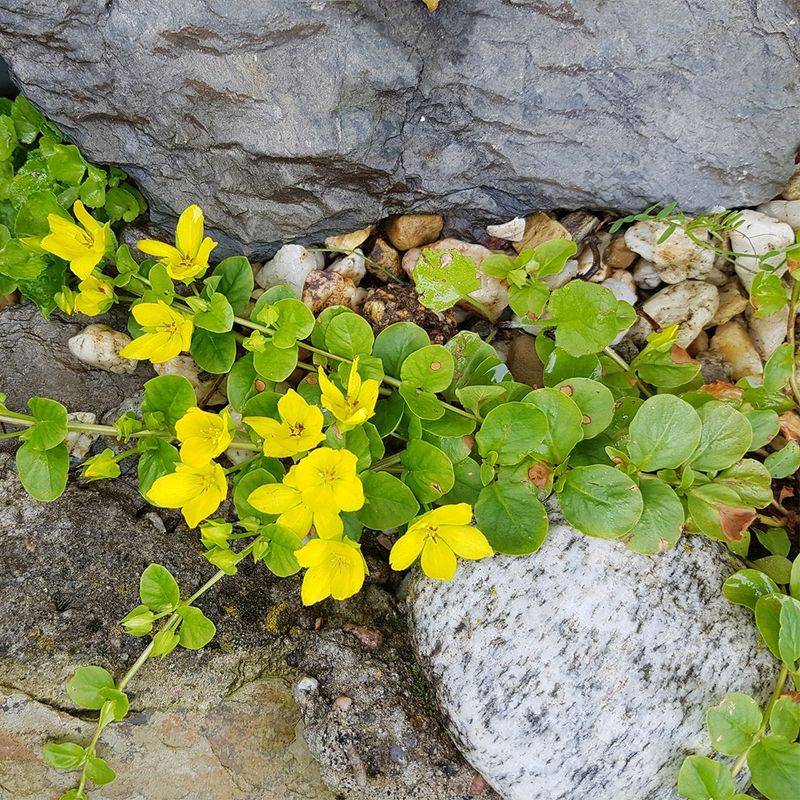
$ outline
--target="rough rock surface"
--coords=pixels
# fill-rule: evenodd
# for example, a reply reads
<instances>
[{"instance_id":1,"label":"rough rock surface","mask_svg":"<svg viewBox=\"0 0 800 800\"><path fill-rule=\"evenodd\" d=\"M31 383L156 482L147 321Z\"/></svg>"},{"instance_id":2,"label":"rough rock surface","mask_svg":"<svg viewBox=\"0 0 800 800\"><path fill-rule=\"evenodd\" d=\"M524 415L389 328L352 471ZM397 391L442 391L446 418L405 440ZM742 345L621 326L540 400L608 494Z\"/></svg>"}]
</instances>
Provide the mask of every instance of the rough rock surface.
<instances>
[{"instance_id":1,"label":"rough rock surface","mask_svg":"<svg viewBox=\"0 0 800 800\"><path fill-rule=\"evenodd\" d=\"M795 1L787 0L661 0L657 13L643 0L450 0L432 16L418 0L330 2L275 0L265 3L170 0L77 0L55 4L46 0L0 0L0 49L20 86L97 161L126 166L148 196L155 219L165 222L192 201L199 201L226 244L243 243L249 253L261 254L275 241L356 229L388 213L415 210L444 212L452 229L463 232L464 210L476 208L472 223L497 222L534 208L605 206L630 209L673 198L689 210L757 204L772 199L792 172L800 91Z\"/></svg>"},{"instance_id":2,"label":"rough rock surface","mask_svg":"<svg viewBox=\"0 0 800 800\"><path fill-rule=\"evenodd\" d=\"M420 579L411 589L415 649L462 752L506 800L576 800L673 800L679 766L687 753L711 753L704 722L705 709L731 690L749 692L763 701L769 693L775 670L773 659L759 643L749 612L725 602L719 589L734 568L733 558L711 541L696 538L657 558L639 557L618 544L586 537L565 525L556 524L540 552L528 558L503 558L462 564L454 581L445 585Z\"/></svg>"}]
</instances>

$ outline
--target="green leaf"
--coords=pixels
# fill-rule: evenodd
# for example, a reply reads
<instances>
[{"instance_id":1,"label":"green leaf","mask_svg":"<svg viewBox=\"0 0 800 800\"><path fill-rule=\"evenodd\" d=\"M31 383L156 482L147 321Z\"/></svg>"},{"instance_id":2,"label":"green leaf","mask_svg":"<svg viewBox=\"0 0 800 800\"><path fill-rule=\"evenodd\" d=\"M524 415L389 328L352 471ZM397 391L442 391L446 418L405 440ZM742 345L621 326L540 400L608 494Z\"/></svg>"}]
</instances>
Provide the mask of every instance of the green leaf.
<instances>
[{"instance_id":1,"label":"green leaf","mask_svg":"<svg viewBox=\"0 0 800 800\"><path fill-rule=\"evenodd\" d=\"M755 517L754 509L741 500L737 492L726 486L719 484L693 485L688 494L688 510L694 523L703 533L717 540L739 541Z\"/></svg>"},{"instance_id":2,"label":"green leaf","mask_svg":"<svg viewBox=\"0 0 800 800\"><path fill-rule=\"evenodd\" d=\"M772 453L765 458L764 464L772 477L776 479L786 478L800 470L800 443L796 440L791 440L780 450Z\"/></svg>"},{"instance_id":3,"label":"green leaf","mask_svg":"<svg viewBox=\"0 0 800 800\"><path fill-rule=\"evenodd\" d=\"M288 577L295 574L301 569L294 554L302 545L302 539L289 529L276 524L270 524L261 529L261 536L269 539L269 545L265 554L261 556L261 559L271 572L278 577Z\"/></svg>"},{"instance_id":4,"label":"green leaf","mask_svg":"<svg viewBox=\"0 0 800 800\"><path fill-rule=\"evenodd\" d=\"M135 194L127 188L121 186L117 186L109 189L106 193L104 209L109 218L112 222L116 222L120 220L127 222L132 222L139 215L141 210L139 203Z\"/></svg>"},{"instance_id":5,"label":"green leaf","mask_svg":"<svg viewBox=\"0 0 800 800\"><path fill-rule=\"evenodd\" d=\"M62 443L53 448L43 451L32 448L28 442L18 448L15 459L20 481L27 492L36 499L45 502L52 501L61 495L65 489L69 466L69 456L66 446Z\"/></svg>"},{"instance_id":6,"label":"green leaf","mask_svg":"<svg viewBox=\"0 0 800 800\"><path fill-rule=\"evenodd\" d=\"M323 349L327 347L326 343L327 327L334 318L342 314L349 314L353 313L351 309L345 306L329 306L322 311L317 317L315 325L311 335L311 341L314 346Z\"/></svg>"},{"instance_id":7,"label":"green leaf","mask_svg":"<svg viewBox=\"0 0 800 800\"><path fill-rule=\"evenodd\" d=\"M575 377L564 380L554 387L572 399L578 406L582 414L583 439L591 439L603 432L612 422L615 411L615 400L610 390L605 386L597 381L587 378Z\"/></svg>"},{"instance_id":8,"label":"green leaf","mask_svg":"<svg viewBox=\"0 0 800 800\"><path fill-rule=\"evenodd\" d=\"M258 487L276 482L274 477L267 469L258 468L249 471L242 475L234 486L233 499L237 514L240 519L251 517L261 520L271 522L275 516L259 511L249 503L248 497Z\"/></svg>"},{"instance_id":9,"label":"green leaf","mask_svg":"<svg viewBox=\"0 0 800 800\"><path fill-rule=\"evenodd\" d=\"M741 569L728 578L723 585L723 595L731 602L755 610L757 601L762 597L780 592L778 587L773 580L763 573L755 569Z\"/></svg>"},{"instance_id":10,"label":"green leaf","mask_svg":"<svg viewBox=\"0 0 800 800\"><path fill-rule=\"evenodd\" d=\"M46 158L47 168L51 178L55 181L72 186L76 186L81 182L86 171L86 164L78 148L74 145L55 144Z\"/></svg>"},{"instance_id":11,"label":"green leaf","mask_svg":"<svg viewBox=\"0 0 800 800\"><path fill-rule=\"evenodd\" d=\"M418 388L411 384L403 382L398 388L398 392L405 402L412 414L424 420L435 420L441 418L444 414L445 410L443 404L434 393Z\"/></svg>"},{"instance_id":12,"label":"green leaf","mask_svg":"<svg viewBox=\"0 0 800 800\"><path fill-rule=\"evenodd\" d=\"M700 441L689 462L693 469L703 471L716 471L729 467L740 459L749 450L752 439L752 429L745 416L728 404L718 401L711 401L701 406L696 412L700 417L702 425Z\"/></svg>"},{"instance_id":13,"label":"green leaf","mask_svg":"<svg viewBox=\"0 0 800 800\"><path fill-rule=\"evenodd\" d=\"M87 758L86 771L87 778L98 786L103 786L115 780L116 774L112 768L102 759L95 756Z\"/></svg>"},{"instance_id":14,"label":"green leaf","mask_svg":"<svg viewBox=\"0 0 800 800\"><path fill-rule=\"evenodd\" d=\"M313 315L306 305L296 298L285 298L275 302L272 307L276 315L275 321L271 324L274 331L272 342L277 348L286 348L293 347L298 340L302 340L308 337L314 328L315 320Z\"/></svg>"},{"instance_id":15,"label":"green leaf","mask_svg":"<svg viewBox=\"0 0 800 800\"><path fill-rule=\"evenodd\" d=\"M400 377L400 367L410 354L430 344L430 340L426 331L414 323L402 321L388 326L377 335L372 351L373 355L381 359L386 374L396 378Z\"/></svg>"},{"instance_id":16,"label":"green leaf","mask_svg":"<svg viewBox=\"0 0 800 800\"><path fill-rule=\"evenodd\" d=\"M480 338L476 333L469 331L461 331L444 345L453 357L454 365L454 379L445 392L445 397L449 400L457 400L460 391L466 387L496 384L509 374L507 369L492 346Z\"/></svg>"},{"instance_id":17,"label":"green leaf","mask_svg":"<svg viewBox=\"0 0 800 800\"><path fill-rule=\"evenodd\" d=\"M115 688L114 679L108 671L98 666L82 666L77 669L72 677L66 682L66 691L71 700L80 708L94 710L99 710L107 699L101 694L101 690Z\"/></svg>"},{"instance_id":18,"label":"green leaf","mask_svg":"<svg viewBox=\"0 0 800 800\"><path fill-rule=\"evenodd\" d=\"M454 486L442 499L442 504L458 503L465 502L475 506L483 486L480 474L480 468L477 462L468 456L454 465Z\"/></svg>"},{"instance_id":19,"label":"green leaf","mask_svg":"<svg viewBox=\"0 0 800 800\"><path fill-rule=\"evenodd\" d=\"M759 508L767 505L772 501L771 478L766 467L760 462L753 459L743 459L729 468L719 473L715 480L716 484L726 486L736 492L742 502L749 506L753 506Z\"/></svg>"},{"instance_id":20,"label":"green leaf","mask_svg":"<svg viewBox=\"0 0 800 800\"><path fill-rule=\"evenodd\" d=\"M581 356L600 352L612 343L617 336L629 328L636 320L636 313L628 303L617 300L610 290L597 284L580 281L572 281L552 292L548 308L556 325L556 345L574 356Z\"/></svg>"},{"instance_id":21,"label":"green leaf","mask_svg":"<svg viewBox=\"0 0 800 800\"><path fill-rule=\"evenodd\" d=\"M538 281L534 281L523 287L511 285L508 292L508 303L513 312L518 316L533 321L537 320L542 314L550 296L550 291L547 285Z\"/></svg>"},{"instance_id":22,"label":"green leaf","mask_svg":"<svg viewBox=\"0 0 800 800\"><path fill-rule=\"evenodd\" d=\"M336 355L349 359L359 355L367 355L371 353L374 341L374 335L368 322L362 317L352 312L339 314L332 318L327 326L325 334L325 346L328 351Z\"/></svg>"},{"instance_id":23,"label":"green leaf","mask_svg":"<svg viewBox=\"0 0 800 800\"><path fill-rule=\"evenodd\" d=\"M422 304L435 311L441 312L452 307L461 299L481 287L474 261L456 250L442 251L424 248L418 261L413 270L413 279Z\"/></svg>"},{"instance_id":24,"label":"green leaf","mask_svg":"<svg viewBox=\"0 0 800 800\"><path fill-rule=\"evenodd\" d=\"M177 612L182 619L179 630L179 644L186 649L195 650L201 649L213 639L216 632L216 628L213 622L205 616L201 610L193 606L179 608Z\"/></svg>"},{"instance_id":25,"label":"green leaf","mask_svg":"<svg viewBox=\"0 0 800 800\"><path fill-rule=\"evenodd\" d=\"M773 393L782 391L790 379L793 368L793 345L785 343L776 348L769 357L764 366L764 374L762 384L766 391Z\"/></svg>"},{"instance_id":26,"label":"green leaf","mask_svg":"<svg viewBox=\"0 0 800 800\"><path fill-rule=\"evenodd\" d=\"M173 628L164 628L153 636L152 643L153 647L151 653L151 657L164 657L170 653L178 645L179 639L178 635L174 633Z\"/></svg>"},{"instance_id":27,"label":"green leaf","mask_svg":"<svg viewBox=\"0 0 800 800\"><path fill-rule=\"evenodd\" d=\"M107 687L100 689L100 694L110 705L110 711L115 721L120 721L127 716L129 709L129 699L125 693L115 688Z\"/></svg>"},{"instance_id":28,"label":"green leaf","mask_svg":"<svg viewBox=\"0 0 800 800\"><path fill-rule=\"evenodd\" d=\"M427 345L408 355L401 365L400 376L402 381L410 386L423 389L432 393L441 392L449 386L453 377L454 365L454 359L448 350L440 345Z\"/></svg>"},{"instance_id":29,"label":"green leaf","mask_svg":"<svg viewBox=\"0 0 800 800\"><path fill-rule=\"evenodd\" d=\"M63 218L72 221L71 217L59 202L54 193L50 191L39 191L31 194L20 206L15 222L15 234L18 239L25 239L30 238L37 240L51 232L48 221L48 215L52 214Z\"/></svg>"},{"instance_id":30,"label":"green leaf","mask_svg":"<svg viewBox=\"0 0 800 800\"><path fill-rule=\"evenodd\" d=\"M778 433L780 426L780 420L777 413L773 410L751 410L744 413L752 428L753 436L750 447L751 452L766 446Z\"/></svg>"},{"instance_id":31,"label":"green leaf","mask_svg":"<svg viewBox=\"0 0 800 800\"><path fill-rule=\"evenodd\" d=\"M185 377L177 375L162 375L149 380L144 384L144 395L141 408L143 420L149 429L164 430L175 433L175 423L184 416L187 411L196 405L196 398L194 390L191 384Z\"/></svg>"},{"instance_id":32,"label":"green leaf","mask_svg":"<svg viewBox=\"0 0 800 800\"><path fill-rule=\"evenodd\" d=\"M559 273L563 270L567 261L577 253L577 245L573 240L559 239L554 239L544 242L534 247L531 256L535 262L532 273L538 278ZM523 250L520 255L523 256L530 251Z\"/></svg>"},{"instance_id":33,"label":"green leaf","mask_svg":"<svg viewBox=\"0 0 800 800\"><path fill-rule=\"evenodd\" d=\"M553 347L549 354L543 361L543 384L547 387L556 386L564 380L578 377L596 379L600 378L602 373L601 363L598 357L593 354L576 357L559 348ZM541 335L537 339L537 345L540 340L552 341Z\"/></svg>"},{"instance_id":34,"label":"green leaf","mask_svg":"<svg viewBox=\"0 0 800 800\"><path fill-rule=\"evenodd\" d=\"M38 450L48 450L60 444L67 438L67 410L61 403L47 398L33 397L28 400L28 406L32 415L36 421L35 425L25 430L19 438L27 442L30 448Z\"/></svg>"},{"instance_id":35,"label":"green leaf","mask_svg":"<svg viewBox=\"0 0 800 800\"><path fill-rule=\"evenodd\" d=\"M643 502L643 509L641 517L625 538L625 544L636 552L649 555L655 554L671 548L676 544L681 534L684 522L684 510L679 498L671 487L659 479L642 477L639 486Z\"/></svg>"},{"instance_id":36,"label":"green leaf","mask_svg":"<svg viewBox=\"0 0 800 800\"><path fill-rule=\"evenodd\" d=\"M512 465L520 462L524 457L540 447L548 431L547 419L543 413L530 403L514 402L501 405L491 410L484 420L475 438L479 453L484 457L494 451L497 455L497 465Z\"/></svg>"},{"instance_id":37,"label":"green leaf","mask_svg":"<svg viewBox=\"0 0 800 800\"><path fill-rule=\"evenodd\" d=\"M247 258L243 256L233 256L225 259L216 266L211 276L220 278L215 291L224 295L229 302L235 315L240 314L246 306L254 289L254 280L252 268Z\"/></svg>"},{"instance_id":38,"label":"green leaf","mask_svg":"<svg viewBox=\"0 0 800 800\"><path fill-rule=\"evenodd\" d=\"M794 560L790 576L790 594L797 599L800 599L800 554Z\"/></svg>"},{"instance_id":39,"label":"green leaf","mask_svg":"<svg viewBox=\"0 0 800 800\"><path fill-rule=\"evenodd\" d=\"M177 582L168 569L159 564L151 564L141 573L139 592L141 602L157 613L174 609L180 601L180 590Z\"/></svg>"},{"instance_id":40,"label":"green leaf","mask_svg":"<svg viewBox=\"0 0 800 800\"><path fill-rule=\"evenodd\" d=\"M791 543L786 528L767 528L757 532L757 536L758 540L770 553L784 557L788 557L791 547ZM788 577L784 582L782 583L789 583Z\"/></svg>"},{"instance_id":41,"label":"green leaf","mask_svg":"<svg viewBox=\"0 0 800 800\"><path fill-rule=\"evenodd\" d=\"M155 481L164 475L172 473L180 459L178 450L166 440L158 437L148 437L148 441L139 440L139 446L145 448L140 456L137 468L137 473L140 491L143 495L147 494Z\"/></svg>"},{"instance_id":42,"label":"green leaf","mask_svg":"<svg viewBox=\"0 0 800 800\"><path fill-rule=\"evenodd\" d=\"M8 116L0 116L0 161L5 161L11 158L18 144L18 140L13 120Z\"/></svg>"},{"instance_id":43,"label":"green leaf","mask_svg":"<svg viewBox=\"0 0 800 800\"><path fill-rule=\"evenodd\" d=\"M523 402L532 404L546 416L548 429L543 444L534 451L552 464L559 464L565 460L570 452L583 437L583 424L581 411L577 404L564 393L554 388L540 388L529 393L523 398Z\"/></svg>"},{"instance_id":44,"label":"green leaf","mask_svg":"<svg viewBox=\"0 0 800 800\"><path fill-rule=\"evenodd\" d=\"M212 292L208 302L209 306L207 310L196 312L193 318L195 327L217 333L224 333L230 331L233 325L234 314L231 305L224 294L217 292Z\"/></svg>"},{"instance_id":45,"label":"green leaf","mask_svg":"<svg viewBox=\"0 0 800 800\"><path fill-rule=\"evenodd\" d=\"M702 423L698 414L688 403L673 395L664 394L648 398L637 411L630 425L630 438L628 449L632 461L641 469L645 471L676 468L689 459L701 440Z\"/></svg>"},{"instance_id":46,"label":"green leaf","mask_svg":"<svg viewBox=\"0 0 800 800\"><path fill-rule=\"evenodd\" d=\"M475 505L475 513L477 526L484 534L496 552L512 555L532 553L539 549L545 540L548 527L548 518L546 510L534 492L521 484L506 482L495 482L483 488Z\"/></svg>"},{"instance_id":47,"label":"green leaf","mask_svg":"<svg viewBox=\"0 0 800 800\"><path fill-rule=\"evenodd\" d=\"M726 695L718 705L709 709L707 713L707 724L712 745L717 752L730 756L739 756L749 748L762 722L762 713L756 701L746 694L732 693Z\"/></svg>"},{"instance_id":48,"label":"green leaf","mask_svg":"<svg viewBox=\"0 0 800 800\"><path fill-rule=\"evenodd\" d=\"M772 734L785 737L788 741L792 742L796 740L800 734L800 703L793 696L785 695L778 698L773 707L770 716L770 729Z\"/></svg>"},{"instance_id":49,"label":"green leaf","mask_svg":"<svg viewBox=\"0 0 800 800\"><path fill-rule=\"evenodd\" d=\"M386 472L376 472L368 471L361 475L365 498L364 506L356 513L360 521L367 527L373 530L382 531L398 527L408 522L416 516L419 510L419 505L411 489L396 477Z\"/></svg>"},{"instance_id":50,"label":"green leaf","mask_svg":"<svg viewBox=\"0 0 800 800\"><path fill-rule=\"evenodd\" d=\"M782 736L770 735L754 745L748 755L747 761L753 786L769 800L797 800L800 783L800 744L787 742Z\"/></svg>"},{"instance_id":51,"label":"green leaf","mask_svg":"<svg viewBox=\"0 0 800 800\"><path fill-rule=\"evenodd\" d=\"M298 355L298 347L284 348L278 348L268 341L262 350L253 353L253 362L256 372L264 378L273 381L283 381L293 372L297 365Z\"/></svg>"},{"instance_id":52,"label":"green leaf","mask_svg":"<svg viewBox=\"0 0 800 800\"><path fill-rule=\"evenodd\" d=\"M248 353L236 361L229 372L226 385L228 401L235 410L241 412L246 402L258 393L259 389L255 385L257 380L265 383L259 376L254 367L253 353ZM272 388L272 382L268 383L265 388Z\"/></svg>"},{"instance_id":53,"label":"green leaf","mask_svg":"<svg viewBox=\"0 0 800 800\"><path fill-rule=\"evenodd\" d=\"M422 503L431 503L437 500L452 489L454 482L453 464L440 449L422 440L412 440L401 454L401 462L406 470L403 474L405 482Z\"/></svg>"},{"instance_id":54,"label":"green leaf","mask_svg":"<svg viewBox=\"0 0 800 800\"><path fill-rule=\"evenodd\" d=\"M750 288L750 300L757 317L768 317L776 313L787 304L787 293L781 282L780 278L774 273L761 270L756 273Z\"/></svg>"},{"instance_id":55,"label":"green leaf","mask_svg":"<svg viewBox=\"0 0 800 800\"><path fill-rule=\"evenodd\" d=\"M214 333L196 327L192 337L190 353L200 368L212 374L225 374L229 372L234 363L236 356L236 339L233 332L223 333Z\"/></svg>"},{"instance_id":56,"label":"green leaf","mask_svg":"<svg viewBox=\"0 0 800 800\"><path fill-rule=\"evenodd\" d=\"M769 649L777 659L781 658L779 645L780 625L780 615L783 604L788 598L783 594L775 594L762 596L757 601L755 607L755 617L757 626Z\"/></svg>"},{"instance_id":57,"label":"green leaf","mask_svg":"<svg viewBox=\"0 0 800 800\"><path fill-rule=\"evenodd\" d=\"M639 489L630 477L612 467L601 465L574 468L567 473L562 489L558 494L559 504L567 522L588 535L611 539L620 537L631 531L643 514L643 497Z\"/></svg>"},{"instance_id":58,"label":"green leaf","mask_svg":"<svg viewBox=\"0 0 800 800\"><path fill-rule=\"evenodd\" d=\"M43 746L43 758L46 764L52 768L65 771L74 770L81 766L85 757L85 749L81 746L73 742L55 743L49 742Z\"/></svg>"},{"instance_id":59,"label":"green leaf","mask_svg":"<svg viewBox=\"0 0 800 800\"><path fill-rule=\"evenodd\" d=\"M731 800L735 792L735 788L730 769L724 764L703 756L690 756L684 760L679 773L677 786L679 794L688 800Z\"/></svg>"},{"instance_id":60,"label":"green leaf","mask_svg":"<svg viewBox=\"0 0 800 800\"><path fill-rule=\"evenodd\" d=\"M779 624L778 649L781 659L789 668L792 673L798 671L796 662L800 657L800 601L792 597L787 597L782 601L779 617Z\"/></svg>"}]
</instances>

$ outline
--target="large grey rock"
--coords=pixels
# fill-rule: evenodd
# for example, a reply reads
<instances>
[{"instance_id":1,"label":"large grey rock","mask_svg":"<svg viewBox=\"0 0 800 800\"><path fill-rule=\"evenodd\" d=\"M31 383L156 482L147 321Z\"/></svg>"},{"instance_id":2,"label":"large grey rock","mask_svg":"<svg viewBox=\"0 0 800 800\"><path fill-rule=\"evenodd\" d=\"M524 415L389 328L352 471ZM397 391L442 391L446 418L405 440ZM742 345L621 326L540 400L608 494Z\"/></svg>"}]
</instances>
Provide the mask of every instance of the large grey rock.
<instances>
[{"instance_id":1,"label":"large grey rock","mask_svg":"<svg viewBox=\"0 0 800 800\"><path fill-rule=\"evenodd\" d=\"M476 209L471 224L505 219L531 208L610 206L628 209L674 198L691 211L718 203L730 207L760 203L773 197L792 172L800 91L795 0L661 0L657 11L645 0L546 2L539 0L444 0L434 16L417 0L322 2L315 0L273 0L267 3L172 0L68 0L0 0L0 48L20 86L96 160L123 165L139 181L158 220L166 221L192 201L199 201L224 239L259 255L269 243L359 228L391 211L444 210L451 228L463 229L466 209Z\"/></svg>"},{"instance_id":2,"label":"large grey rock","mask_svg":"<svg viewBox=\"0 0 800 800\"><path fill-rule=\"evenodd\" d=\"M743 691L765 701L776 672L775 663L760 642L749 612L722 599L721 582L736 568L735 560L716 543L695 537L656 559L638 556L617 543L587 538L564 524L555 524L540 552L528 558L497 558L463 564L452 584L420 580L413 586L411 603L415 649L461 751L505 800L577 800L678 800L674 789L681 760L690 753L710 754L710 742L704 728L704 711L730 691Z\"/></svg>"}]
</instances>

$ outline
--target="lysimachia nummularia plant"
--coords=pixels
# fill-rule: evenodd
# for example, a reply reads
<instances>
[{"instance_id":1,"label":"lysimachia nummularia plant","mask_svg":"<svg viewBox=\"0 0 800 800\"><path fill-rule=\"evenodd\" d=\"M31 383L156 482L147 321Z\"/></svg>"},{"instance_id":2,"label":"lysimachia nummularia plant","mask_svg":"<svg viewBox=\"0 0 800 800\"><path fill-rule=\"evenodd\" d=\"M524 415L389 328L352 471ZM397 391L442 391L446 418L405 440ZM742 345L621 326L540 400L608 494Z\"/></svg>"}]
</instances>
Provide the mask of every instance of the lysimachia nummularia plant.
<instances>
[{"instance_id":1,"label":"lysimachia nummularia plant","mask_svg":"<svg viewBox=\"0 0 800 800\"><path fill-rule=\"evenodd\" d=\"M217 582L235 575L241 561L252 558L280 578L302 573L301 596L305 604L354 596L363 586L368 569L361 542L381 531L393 532L390 566L402 571L417 563L430 579L452 580L460 560L535 553L548 535L547 499L554 495L567 521L588 536L617 540L639 554L655 554L675 546L682 533L708 536L747 559L752 528L771 555L751 563L726 584L726 596L754 609L759 630L783 667L772 699L763 713L750 698L732 694L708 714L711 743L719 753L738 758L733 768L700 755L686 760L678 788L688 800L731 800L735 775L747 765L757 789L770 800L789 800L800 783L799 705L780 693L789 677L800 686L800 565L789 560L789 537L763 509L773 503L772 480L791 474L800 464L797 440L774 446L794 407L796 356L793 339L774 352L760 384L704 386L698 365L676 343L677 327L657 331L630 365L612 347L637 318L634 309L600 285L577 280L551 291L542 278L560 271L575 252L574 242L547 242L513 257L499 254L486 258L485 271L507 283L512 311L539 330L534 346L543 365L542 388L515 381L493 346L474 332L462 331L444 345L432 344L426 331L411 322L396 322L375 335L365 318L343 306L328 307L315 317L288 286L273 286L253 301L253 271L247 259L238 255L210 265L216 243L205 234L203 212L194 204L180 215L173 242L139 241L140 262L125 245L117 247L108 206L80 189L93 169L80 160L67 190L37 209L37 223L25 232L19 207L13 242L61 278L48 284L52 301L67 313L101 314L114 304L129 304L131 341L121 356L160 364L188 352L204 371L226 377L227 406L202 408L188 379L166 374L147 381L139 414L125 413L112 426L73 422L62 404L47 398L31 398L25 411L0 405L0 419L21 442L15 457L22 485L36 500L53 501L65 490L69 465L67 434L79 430L107 437L109 445L82 462L81 473L88 480L114 479L124 459L135 458L141 494L154 505L180 509L187 526L198 531L205 557L217 569L204 585L188 591L165 567L153 563L141 575L138 604L120 621L128 633L145 641L140 657L118 680L100 666L83 666L67 681L67 693L78 707L99 712L96 733L88 743L52 742L44 748L48 765L77 773L76 784L60 800L85 800L89 788L113 781L115 772L97 752L103 728L128 714L127 685L148 660L179 648L200 649L215 636L215 626L194 603ZM480 283L474 263L452 252L446 266L436 251L426 250L414 274L424 302L437 311L465 302ZM43 161L61 139L43 121Z\"/></svg>"}]
</instances>

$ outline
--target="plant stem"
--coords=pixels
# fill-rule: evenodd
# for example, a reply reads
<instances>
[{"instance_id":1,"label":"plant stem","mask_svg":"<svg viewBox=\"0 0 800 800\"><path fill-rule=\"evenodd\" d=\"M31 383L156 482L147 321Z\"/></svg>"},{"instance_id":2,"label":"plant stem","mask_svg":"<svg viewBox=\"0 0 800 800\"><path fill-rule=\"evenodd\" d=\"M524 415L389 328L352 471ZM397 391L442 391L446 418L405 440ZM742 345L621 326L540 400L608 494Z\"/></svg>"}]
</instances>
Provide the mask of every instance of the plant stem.
<instances>
[{"instance_id":1,"label":"plant stem","mask_svg":"<svg viewBox=\"0 0 800 800\"><path fill-rule=\"evenodd\" d=\"M390 466L400 463L401 459L401 454L393 454L382 459L372 464L371 469L376 470L382 470Z\"/></svg>"},{"instance_id":2,"label":"plant stem","mask_svg":"<svg viewBox=\"0 0 800 800\"><path fill-rule=\"evenodd\" d=\"M764 711L762 723L753 737L751 744L745 752L741 754L732 767L732 775L735 777L742 769L746 762L748 754L753 745L760 741L763 737L767 729L772 709L779 698L781 694L789 673L788 667L783 665L777 679L768 703Z\"/></svg>"},{"instance_id":3,"label":"plant stem","mask_svg":"<svg viewBox=\"0 0 800 800\"><path fill-rule=\"evenodd\" d=\"M626 372L633 374L631 367L625 359L616 352L611 346L604 348L604 353L622 368ZM637 376L633 375L640 390L646 397L651 397L654 395Z\"/></svg>"},{"instance_id":4,"label":"plant stem","mask_svg":"<svg viewBox=\"0 0 800 800\"><path fill-rule=\"evenodd\" d=\"M119 439L118 431L112 426L83 423L67 422L67 431L94 433L113 437ZM35 417L5 410L0 415L0 422L25 427L33 427L36 423ZM145 429L131 433L129 438L141 438L147 436L154 436L172 439L172 435L166 432ZM250 441L233 440L229 446L240 449L260 452L261 448L258 444Z\"/></svg>"},{"instance_id":5,"label":"plant stem","mask_svg":"<svg viewBox=\"0 0 800 800\"><path fill-rule=\"evenodd\" d=\"M95 750L105 726L111 721L101 709L94 734L89 744L86 748L87 757L83 767L77 790L80 798L84 791L88 777L86 772L88 759L95 756ZM122 692L145 664L151 656L154 646L154 642L152 639L136 660L120 679L116 682L116 688ZM224 577L226 573L220 570L216 573L198 589L185 601L186 605L191 605ZM257 541L253 541L238 553L237 563L243 560L254 548ZM160 630L165 630L174 625L178 619L178 613L172 612Z\"/></svg>"}]
</instances>

